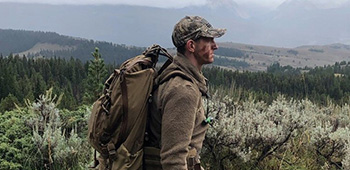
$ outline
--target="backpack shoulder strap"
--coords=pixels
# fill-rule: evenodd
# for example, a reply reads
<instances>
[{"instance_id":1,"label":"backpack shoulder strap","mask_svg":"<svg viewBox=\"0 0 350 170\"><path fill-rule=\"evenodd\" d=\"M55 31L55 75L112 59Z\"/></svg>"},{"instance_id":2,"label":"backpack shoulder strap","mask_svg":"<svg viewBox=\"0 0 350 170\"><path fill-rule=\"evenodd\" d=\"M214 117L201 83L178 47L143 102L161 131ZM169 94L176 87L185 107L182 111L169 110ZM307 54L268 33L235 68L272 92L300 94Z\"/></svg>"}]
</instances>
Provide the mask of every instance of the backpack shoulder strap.
<instances>
[{"instance_id":1,"label":"backpack shoulder strap","mask_svg":"<svg viewBox=\"0 0 350 170\"><path fill-rule=\"evenodd\" d=\"M152 93L157 90L160 85L168 81L172 78L179 76L184 79L188 81L189 81L194 84L198 87L195 80L189 75L183 72L183 71L176 67L173 67L173 63L170 63L170 64L169 68L167 64L166 68L162 69L163 67L161 69L162 72L159 72L159 74L157 78L155 79L153 87ZM166 65L165 63L164 65Z\"/></svg>"},{"instance_id":2,"label":"backpack shoulder strap","mask_svg":"<svg viewBox=\"0 0 350 170\"><path fill-rule=\"evenodd\" d=\"M171 71L168 73L163 77L161 78L163 79L159 80L158 85L159 85L169 80L174 77L180 76L180 77L193 83L194 83L194 81L191 77L180 70L175 70Z\"/></svg>"}]
</instances>

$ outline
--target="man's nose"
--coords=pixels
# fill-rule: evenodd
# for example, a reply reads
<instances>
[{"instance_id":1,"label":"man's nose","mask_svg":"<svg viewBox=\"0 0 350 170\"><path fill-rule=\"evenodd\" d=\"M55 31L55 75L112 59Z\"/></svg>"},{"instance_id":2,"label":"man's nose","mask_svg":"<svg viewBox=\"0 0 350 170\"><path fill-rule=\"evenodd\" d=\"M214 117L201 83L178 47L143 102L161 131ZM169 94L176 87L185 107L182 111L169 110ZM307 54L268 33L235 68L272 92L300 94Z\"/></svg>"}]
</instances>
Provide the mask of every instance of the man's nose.
<instances>
[{"instance_id":1,"label":"man's nose","mask_svg":"<svg viewBox=\"0 0 350 170\"><path fill-rule=\"evenodd\" d=\"M215 50L219 48L219 47L214 40L212 47L214 51Z\"/></svg>"}]
</instances>

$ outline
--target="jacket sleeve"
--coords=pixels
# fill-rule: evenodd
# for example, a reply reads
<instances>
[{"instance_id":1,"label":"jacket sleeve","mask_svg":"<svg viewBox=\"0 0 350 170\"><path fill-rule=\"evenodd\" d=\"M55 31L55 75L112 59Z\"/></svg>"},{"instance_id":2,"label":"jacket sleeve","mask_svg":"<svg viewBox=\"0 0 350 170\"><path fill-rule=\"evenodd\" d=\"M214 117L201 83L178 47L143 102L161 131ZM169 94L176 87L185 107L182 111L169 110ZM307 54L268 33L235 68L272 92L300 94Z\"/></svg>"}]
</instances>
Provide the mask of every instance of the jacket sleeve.
<instances>
[{"instance_id":1,"label":"jacket sleeve","mask_svg":"<svg viewBox=\"0 0 350 170\"><path fill-rule=\"evenodd\" d=\"M161 163L163 169L180 170L187 170L187 160L186 160L188 153L192 135L195 124L198 102L200 97L194 86L191 82L185 80L179 77L175 77L175 78L168 82L168 86L164 90L162 103L163 107L162 123L161 132Z\"/></svg>"}]
</instances>

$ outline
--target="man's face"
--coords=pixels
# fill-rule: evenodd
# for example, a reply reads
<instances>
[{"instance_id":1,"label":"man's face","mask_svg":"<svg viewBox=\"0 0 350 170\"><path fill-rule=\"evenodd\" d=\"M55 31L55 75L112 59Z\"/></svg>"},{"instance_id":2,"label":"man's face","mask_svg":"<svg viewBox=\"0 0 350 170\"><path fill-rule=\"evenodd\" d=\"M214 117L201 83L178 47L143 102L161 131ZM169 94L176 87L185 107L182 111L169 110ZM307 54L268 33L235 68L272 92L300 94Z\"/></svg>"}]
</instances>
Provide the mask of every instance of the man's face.
<instances>
[{"instance_id":1,"label":"man's face","mask_svg":"<svg viewBox=\"0 0 350 170\"><path fill-rule=\"evenodd\" d=\"M213 38L202 37L196 41L195 42L195 48L194 55L199 65L214 63L214 50L218 49L218 47Z\"/></svg>"}]
</instances>

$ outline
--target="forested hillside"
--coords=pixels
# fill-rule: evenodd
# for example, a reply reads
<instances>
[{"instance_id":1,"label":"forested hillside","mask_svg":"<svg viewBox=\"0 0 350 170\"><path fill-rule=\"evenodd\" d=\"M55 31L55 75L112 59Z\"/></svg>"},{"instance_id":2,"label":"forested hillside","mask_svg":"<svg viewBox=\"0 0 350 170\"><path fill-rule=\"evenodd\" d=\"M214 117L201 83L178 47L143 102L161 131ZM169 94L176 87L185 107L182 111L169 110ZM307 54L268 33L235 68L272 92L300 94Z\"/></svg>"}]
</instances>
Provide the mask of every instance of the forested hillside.
<instances>
[{"instance_id":1,"label":"forested hillside","mask_svg":"<svg viewBox=\"0 0 350 170\"><path fill-rule=\"evenodd\" d=\"M91 82L87 82L88 67L89 63L82 63L79 59L69 58L71 59L55 58L51 58L47 59L43 58L36 59L24 57L14 56L10 55L9 57L0 57L0 97L2 102L0 105L0 111L11 109L14 107L13 102L19 104L23 104L25 99L33 100L46 91L49 87L54 87L53 91L57 94L65 93L61 105L62 108L72 109L81 104L85 89ZM110 74L115 67L114 65L108 65L107 69ZM92 57L90 53L90 61ZM103 78L106 79L107 75Z\"/></svg>"},{"instance_id":2,"label":"forested hillside","mask_svg":"<svg viewBox=\"0 0 350 170\"><path fill-rule=\"evenodd\" d=\"M248 97L248 94L255 94L256 99L271 102L279 93L297 99L302 99L307 98L316 103L321 104L325 104L330 101L340 104L348 103L350 100L350 62L342 62L338 62L333 65L311 68L294 68L290 66L281 66L280 64L276 63L267 68L267 72L247 72L232 71L215 67L211 67L204 69L204 73L214 87L219 87L229 88L234 87L242 89L242 97Z\"/></svg>"},{"instance_id":3,"label":"forested hillside","mask_svg":"<svg viewBox=\"0 0 350 170\"><path fill-rule=\"evenodd\" d=\"M243 89L243 93L242 98L249 97L246 95L253 93L258 100L271 101L279 94L281 94L298 99L308 98L317 103L323 104L330 99L337 103L342 104L349 101L350 91L350 63L342 62L332 66L328 66L305 69L295 68L288 66L281 66L277 63L269 67L267 72L243 72L227 70L217 67L205 67L203 71L205 75L210 81L211 86L215 88L222 87L227 89L233 87ZM65 93L60 107L70 109L82 104L84 91L90 82L87 82L88 68L89 63L84 63L78 59L50 58L39 58L35 59L10 55L9 57L0 57L0 94L1 104L0 111L5 110L7 105L14 101L22 104L25 98L33 100L43 93L50 87L54 87L54 93ZM106 64L107 72L105 78L117 67L116 65ZM90 51L89 60L93 59Z\"/></svg>"},{"instance_id":4,"label":"forested hillside","mask_svg":"<svg viewBox=\"0 0 350 170\"><path fill-rule=\"evenodd\" d=\"M78 59L84 63L88 61L91 50L98 46L106 64L120 64L124 61L132 57L140 54L144 51L146 47L127 46L122 44L114 44L110 42L105 42L89 40L81 38L62 35L52 32L16 30L8 30L0 29L0 55L7 56L11 54L20 56L21 57L25 56L29 58L61 58L70 59L71 57ZM266 71L269 66L274 63L279 63L283 66L289 65L295 68L314 67L318 66L331 65L337 62L346 61L347 63L350 59L349 53L350 49L348 45L340 44L335 44L320 46L303 46L296 48L282 48L232 43L219 43L219 49L214 52L216 56L213 65L235 70ZM167 50L172 54L177 53L173 47ZM164 57L159 60L164 62Z\"/></svg>"},{"instance_id":5,"label":"forested hillside","mask_svg":"<svg viewBox=\"0 0 350 170\"><path fill-rule=\"evenodd\" d=\"M39 56L43 56L48 58L55 57L70 59L70 57L81 60L84 63L89 60L90 53L91 49L98 47L104 57L105 62L112 64L119 64L132 56L139 55L146 48L140 47L136 47L121 45L114 44L107 42L102 42L66 36L51 32L32 31L18 30L8 30L0 29L0 52L2 56L7 56L12 53L12 54L16 54L21 53L20 58L23 55L30 58ZM39 46L45 44L58 45L58 48L54 49L48 49ZM35 45L39 45L38 50L31 50Z\"/></svg>"},{"instance_id":6,"label":"forested hillside","mask_svg":"<svg viewBox=\"0 0 350 170\"><path fill-rule=\"evenodd\" d=\"M90 53L91 49L98 47L103 55L104 61L108 64L120 64L124 61L130 58L140 54L144 51L146 47L138 47L115 44L108 42L102 42L66 36L51 32L17 30L8 30L0 29L0 54L3 56L7 56L11 54L15 55L17 54L21 57L25 56L29 58L37 58L39 57L54 58L52 57L70 59L71 57L78 59L84 63L89 60ZM223 47L216 51L217 55L226 57L218 57L215 61L215 65L238 68L245 68L249 66L249 64L243 61L236 60L235 58L240 58L244 57L244 53L237 49ZM174 54L176 53L174 49L169 49L169 52ZM164 61L164 57L159 60Z\"/></svg>"}]
</instances>

